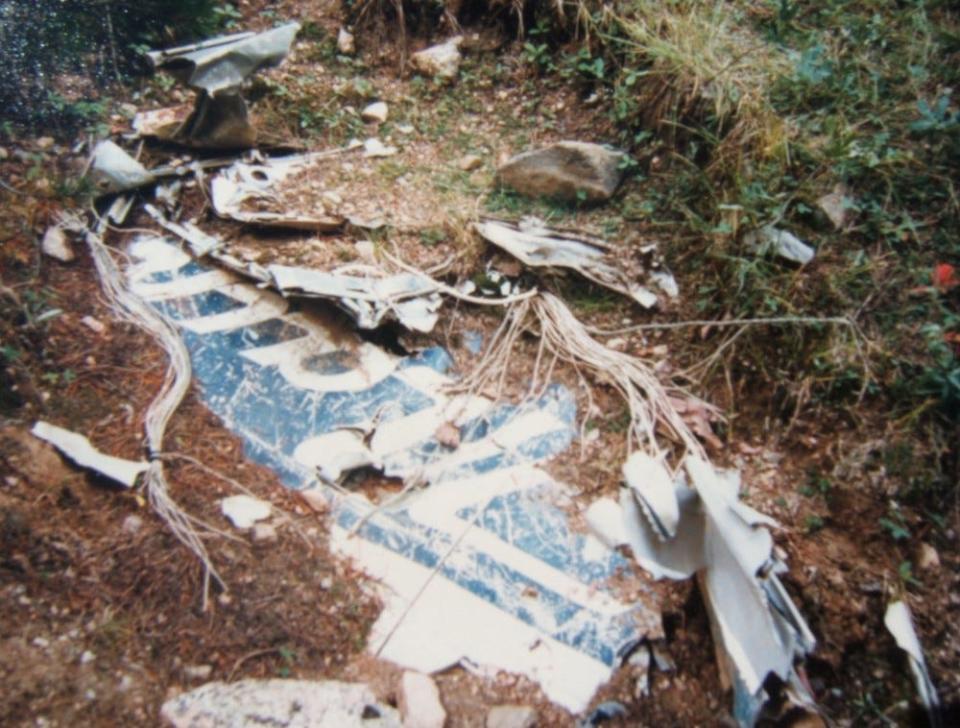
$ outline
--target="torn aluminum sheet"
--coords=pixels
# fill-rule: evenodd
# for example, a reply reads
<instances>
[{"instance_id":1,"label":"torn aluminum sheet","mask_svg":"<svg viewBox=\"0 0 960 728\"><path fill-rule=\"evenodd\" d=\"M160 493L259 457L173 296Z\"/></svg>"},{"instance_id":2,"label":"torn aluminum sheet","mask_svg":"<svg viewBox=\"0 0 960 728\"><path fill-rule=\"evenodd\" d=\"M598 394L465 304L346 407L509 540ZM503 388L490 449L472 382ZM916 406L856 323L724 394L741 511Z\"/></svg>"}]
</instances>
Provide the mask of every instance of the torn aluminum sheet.
<instances>
[{"instance_id":1,"label":"torn aluminum sheet","mask_svg":"<svg viewBox=\"0 0 960 728\"><path fill-rule=\"evenodd\" d=\"M576 404L572 394L559 384L547 388L539 399L520 406L494 403L486 397L445 394L453 361L442 348L400 358L308 314L289 312L286 300L200 263L175 246L152 237L134 242L129 252L136 263L127 271L134 291L179 323L193 362L195 380L206 403L245 443L247 455L275 470L286 484L314 503L327 502L332 526L331 544L382 582L384 609L368 641L370 650L405 667L429 674L466 659L485 670L521 673L539 682L548 697L573 712L581 712L638 640L663 634L657 596L626 558L572 526L567 511L574 492L536 465L568 449L575 435ZM407 485L430 484L376 506L360 492L348 493L318 481L316 471L352 468L366 462L404 480ZM445 445L434 435L445 422L459 429L459 443ZM610 583L614 576L628 589L628 600Z\"/></svg>"},{"instance_id":2,"label":"torn aluminum sheet","mask_svg":"<svg viewBox=\"0 0 960 728\"><path fill-rule=\"evenodd\" d=\"M282 679L248 679L232 683L212 682L168 700L161 707L161 717L174 728L255 728L269 725L281 728L400 728L402 723L397 710L378 701L368 686L360 683Z\"/></svg>"},{"instance_id":3,"label":"torn aluminum sheet","mask_svg":"<svg viewBox=\"0 0 960 728\"><path fill-rule=\"evenodd\" d=\"M931 679L926 665L922 647L914 627L911 611L906 603L898 600L889 604L884 616L884 623L900 648L907 654L910 666L921 702L928 713L930 724L936 728L942 724L940 713L940 701L935 687Z\"/></svg>"},{"instance_id":4,"label":"torn aluminum sheet","mask_svg":"<svg viewBox=\"0 0 960 728\"><path fill-rule=\"evenodd\" d=\"M772 253L792 262L804 265L810 262L815 256L815 250L790 232L769 225L759 230L748 234L744 240L747 246L761 255Z\"/></svg>"},{"instance_id":5,"label":"torn aluminum sheet","mask_svg":"<svg viewBox=\"0 0 960 728\"><path fill-rule=\"evenodd\" d=\"M257 521L269 518L272 512L272 506L269 502L243 494L228 497L221 500L221 511L237 529L248 529L253 527Z\"/></svg>"},{"instance_id":6,"label":"torn aluminum sheet","mask_svg":"<svg viewBox=\"0 0 960 728\"><path fill-rule=\"evenodd\" d=\"M278 290L333 299L357 321L358 326L365 329L376 329L389 313L408 329L423 332L430 332L437 322L443 301L439 294L436 282L428 277L409 273L384 276L380 270L371 266L353 266L328 272L281 265L268 265L266 269ZM367 275L351 275L346 272L352 269L360 270Z\"/></svg>"},{"instance_id":7,"label":"torn aluminum sheet","mask_svg":"<svg viewBox=\"0 0 960 728\"><path fill-rule=\"evenodd\" d=\"M300 27L299 23L293 22L259 33L248 32L214 38L200 43L166 50L151 51L146 54L154 68L162 68L191 88L215 95L223 91L239 87L244 80L260 69L278 65L287 56Z\"/></svg>"},{"instance_id":8,"label":"torn aluminum sheet","mask_svg":"<svg viewBox=\"0 0 960 728\"><path fill-rule=\"evenodd\" d=\"M299 155L291 157L270 159L261 164L237 163L218 174L211 181L210 188L212 205L218 216L246 223L289 229L320 232L328 232L340 229L347 220L333 211L316 211L268 210L250 209L250 203L268 206L277 199L272 190L292 173L302 169L318 158L318 155Z\"/></svg>"},{"instance_id":9,"label":"torn aluminum sheet","mask_svg":"<svg viewBox=\"0 0 960 728\"><path fill-rule=\"evenodd\" d=\"M71 460L82 467L93 470L106 477L129 488L135 485L139 476L149 468L149 463L142 461L132 461L104 454L95 448L86 437L42 421L37 421L31 431L33 435L49 443Z\"/></svg>"},{"instance_id":10,"label":"torn aluminum sheet","mask_svg":"<svg viewBox=\"0 0 960 728\"><path fill-rule=\"evenodd\" d=\"M199 93L195 105L189 116L177 128L163 124L162 133L170 140L205 148L247 148L257 143L257 133L250 123L246 104L240 92L242 82L260 69L278 65L287 55L300 26L294 22L260 33L244 33L216 38L198 44L160 51L151 51L146 54L154 68L162 68ZM139 127L149 123L141 119Z\"/></svg>"},{"instance_id":11,"label":"torn aluminum sheet","mask_svg":"<svg viewBox=\"0 0 960 728\"><path fill-rule=\"evenodd\" d=\"M131 190L151 184L156 181L156 177L141 164L115 143L108 140L100 142L94 149L90 171L90 178L99 191L103 194Z\"/></svg>"},{"instance_id":12,"label":"torn aluminum sheet","mask_svg":"<svg viewBox=\"0 0 960 728\"><path fill-rule=\"evenodd\" d=\"M587 512L587 523L608 545L629 544L638 563L656 578L686 579L698 572L723 670L734 690L734 718L743 726L753 726L767 700L764 684L771 672L787 683L797 703L806 706L811 702L794 670L794 663L815 648L815 639L776 575L787 568L773 556L771 535L763 526L776 526L774 521L739 501L739 477L719 475L709 463L689 455L683 463L692 485L675 481L671 498L661 472L646 462L629 462L624 471L628 486L622 489L620 505L606 498L595 502ZM675 538L666 538L669 524L675 524Z\"/></svg>"},{"instance_id":13,"label":"torn aluminum sheet","mask_svg":"<svg viewBox=\"0 0 960 728\"><path fill-rule=\"evenodd\" d=\"M630 272L624 259L625 251L614 247L598 239L582 235L573 235L545 227L543 223L535 218L526 218L517 225L495 220L486 220L474 225L475 230L485 239L501 248L531 267L548 267L572 269L597 284L628 296L644 307L651 308L657 304L659 298L651 289L636 280L637 275L645 275L669 296L675 295L676 283L666 270L652 271L645 265L639 267L636 276ZM658 278L652 275L659 272Z\"/></svg>"},{"instance_id":14,"label":"torn aluminum sheet","mask_svg":"<svg viewBox=\"0 0 960 728\"><path fill-rule=\"evenodd\" d=\"M389 274L372 265L346 266L329 272L282 265L263 266L240 261L222 251L223 243L189 223L179 224L168 221L153 206L145 205L147 212L166 229L186 241L193 255L200 259L208 255L222 265L248 279L252 279L281 293L329 299L353 317L362 329L376 329L386 317L392 317L408 329L427 333L432 330L438 319L443 300L438 291L437 283L428 277L409 273Z\"/></svg>"}]
</instances>

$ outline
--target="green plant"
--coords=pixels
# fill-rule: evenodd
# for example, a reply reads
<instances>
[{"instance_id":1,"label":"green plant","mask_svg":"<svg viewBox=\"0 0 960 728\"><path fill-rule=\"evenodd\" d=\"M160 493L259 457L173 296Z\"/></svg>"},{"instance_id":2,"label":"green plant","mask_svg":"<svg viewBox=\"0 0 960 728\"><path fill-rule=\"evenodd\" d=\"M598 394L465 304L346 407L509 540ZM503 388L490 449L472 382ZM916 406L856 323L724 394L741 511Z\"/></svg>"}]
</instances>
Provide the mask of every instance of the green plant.
<instances>
[{"instance_id":1,"label":"green plant","mask_svg":"<svg viewBox=\"0 0 960 728\"><path fill-rule=\"evenodd\" d=\"M905 586L920 586L920 582L915 577L913 573L913 564L909 561L902 561L898 567L898 576Z\"/></svg>"},{"instance_id":2,"label":"green plant","mask_svg":"<svg viewBox=\"0 0 960 728\"><path fill-rule=\"evenodd\" d=\"M217 6L213 0L142 0L136 4L128 0L38 0L31 3L7 3L3 8L4 19L0 26L0 101L8 119L32 128L68 132L89 119L89 109L83 109L82 104L94 104L103 86L143 67L140 55L145 47L168 45L214 33L231 14L228 6ZM65 105L55 80L67 74L77 79L82 96L71 100L65 110L79 113L64 116Z\"/></svg>"},{"instance_id":3,"label":"green plant","mask_svg":"<svg viewBox=\"0 0 960 728\"><path fill-rule=\"evenodd\" d=\"M911 534L907 523L901 511L897 508L891 507L889 511L889 517L881 517L878 522L881 527L889 534L894 541L904 541L909 539Z\"/></svg>"}]
</instances>

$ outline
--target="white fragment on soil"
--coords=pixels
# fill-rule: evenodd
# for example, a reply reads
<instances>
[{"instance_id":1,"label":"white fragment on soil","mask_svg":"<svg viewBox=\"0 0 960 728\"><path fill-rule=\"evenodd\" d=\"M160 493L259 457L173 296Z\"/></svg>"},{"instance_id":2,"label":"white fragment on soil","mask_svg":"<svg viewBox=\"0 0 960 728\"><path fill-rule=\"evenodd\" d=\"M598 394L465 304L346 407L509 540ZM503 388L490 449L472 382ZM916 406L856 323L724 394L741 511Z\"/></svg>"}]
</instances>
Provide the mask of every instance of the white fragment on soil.
<instances>
[{"instance_id":1,"label":"white fragment on soil","mask_svg":"<svg viewBox=\"0 0 960 728\"><path fill-rule=\"evenodd\" d=\"M270 517L272 510L271 503L246 495L237 495L225 498L221 502L221 511L232 523L237 529L247 529L252 527L256 522Z\"/></svg>"},{"instance_id":2,"label":"white fragment on soil","mask_svg":"<svg viewBox=\"0 0 960 728\"><path fill-rule=\"evenodd\" d=\"M529 706L511 705L502 705L491 708L487 714L485 728L534 728L537 723L537 713L535 709Z\"/></svg>"},{"instance_id":3,"label":"white fragment on soil","mask_svg":"<svg viewBox=\"0 0 960 728\"><path fill-rule=\"evenodd\" d=\"M132 461L107 455L94 448L86 437L39 420L30 431L33 435L49 443L79 466L91 469L127 487L132 487L136 482L139 475L148 469L149 463L142 461Z\"/></svg>"},{"instance_id":4,"label":"white fragment on soil","mask_svg":"<svg viewBox=\"0 0 960 728\"><path fill-rule=\"evenodd\" d=\"M208 664L203 664L201 665L187 665L182 668L183 674L186 679L194 681L203 681L208 679L212 673L212 666Z\"/></svg>"},{"instance_id":5,"label":"white fragment on soil","mask_svg":"<svg viewBox=\"0 0 960 728\"><path fill-rule=\"evenodd\" d=\"M435 683L429 676L413 671L405 671L402 676L399 702L403 720L404 728L443 728L446 720L446 713L440 700L439 691Z\"/></svg>"},{"instance_id":6,"label":"white fragment on soil","mask_svg":"<svg viewBox=\"0 0 960 728\"><path fill-rule=\"evenodd\" d=\"M378 138L369 138L363 142L364 156L370 158L382 158L392 156L398 153L398 148L391 146L386 146Z\"/></svg>"},{"instance_id":7,"label":"white fragment on soil","mask_svg":"<svg viewBox=\"0 0 960 728\"><path fill-rule=\"evenodd\" d=\"M773 226L766 226L758 231L752 232L745 237L745 243L759 254L763 255L771 253L790 261L804 265L808 263L814 258L815 250L791 233Z\"/></svg>"},{"instance_id":8,"label":"white fragment on soil","mask_svg":"<svg viewBox=\"0 0 960 728\"><path fill-rule=\"evenodd\" d=\"M634 694L638 698L646 696L650 694L650 677L651 653L646 644L643 644L629 657L628 662L636 676L636 686Z\"/></svg>"},{"instance_id":9,"label":"white fragment on soil","mask_svg":"<svg viewBox=\"0 0 960 728\"><path fill-rule=\"evenodd\" d=\"M837 184L831 192L821 197L817 200L817 204L837 230L841 230L845 228L849 222L851 210L851 201L849 197L847 188L841 184Z\"/></svg>"},{"instance_id":10,"label":"white fragment on soil","mask_svg":"<svg viewBox=\"0 0 960 728\"><path fill-rule=\"evenodd\" d=\"M254 541L261 542L275 542L278 538L278 533L275 526L271 524L258 524L254 525L252 535Z\"/></svg>"},{"instance_id":11,"label":"white fragment on soil","mask_svg":"<svg viewBox=\"0 0 960 728\"><path fill-rule=\"evenodd\" d=\"M355 249L359 257L369 261L375 260L375 244L369 240L360 240L355 243Z\"/></svg>"},{"instance_id":12,"label":"white fragment on soil","mask_svg":"<svg viewBox=\"0 0 960 728\"><path fill-rule=\"evenodd\" d=\"M415 133L415 129L412 125L406 124L400 124L402 125L397 125L396 129L399 133L407 135Z\"/></svg>"},{"instance_id":13,"label":"white fragment on soil","mask_svg":"<svg viewBox=\"0 0 960 728\"><path fill-rule=\"evenodd\" d=\"M259 728L267 724L279 728L400 728L401 722L397 710L378 702L367 685L332 681L283 680L279 679L265 680L248 679L229 684L220 682L210 683L163 703L161 717L175 728Z\"/></svg>"},{"instance_id":14,"label":"white fragment on soil","mask_svg":"<svg viewBox=\"0 0 960 728\"><path fill-rule=\"evenodd\" d=\"M651 272L650 277L653 282L670 298L676 298L679 294L679 287L674 276L670 272L660 270Z\"/></svg>"},{"instance_id":15,"label":"white fragment on soil","mask_svg":"<svg viewBox=\"0 0 960 728\"><path fill-rule=\"evenodd\" d=\"M679 507L674 488L673 480L662 463L643 452L637 451L630 456L622 467L623 476L628 486L633 492L660 539L670 539L675 538L679 521Z\"/></svg>"},{"instance_id":16,"label":"white fragment on soil","mask_svg":"<svg viewBox=\"0 0 960 728\"><path fill-rule=\"evenodd\" d=\"M81 665L85 665L91 663L96 659L96 655L92 652L86 649L80 656L79 661Z\"/></svg>"},{"instance_id":17,"label":"white fragment on soil","mask_svg":"<svg viewBox=\"0 0 960 728\"><path fill-rule=\"evenodd\" d=\"M142 528L144 524L143 520L139 515L131 514L124 519L121 525L121 531L129 535L136 535Z\"/></svg>"},{"instance_id":18,"label":"white fragment on soil","mask_svg":"<svg viewBox=\"0 0 960 728\"><path fill-rule=\"evenodd\" d=\"M940 702L936 689L932 682L926 665L922 647L914 627L912 615L908 606L903 600L890 603L884 615L884 623L900 648L906 652L920 699L930 716L930 725L940 725L938 718Z\"/></svg>"},{"instance_id":19,"label":"white fragment on soil","mask_svg":"<svg viewBox=\"0 0 960 728\"><path fill-rule=\"evenodd\" d=\"M385 122L388 116L388 107L386 103L382 101L377 101L366 106L361 112L361 118L364 122L371 123L381 123Z\"/></svg>"},{"instance_id":20,"label":"white fragment on soil","mask_svg":"<svg viewBox=\"0 0 960 728\"><path fill-rule=\"evenodd\" d=\"M76 256L62 227L56 225L48 228L44 234L41 245L42 252L46 255L66 263L74 260Z\"/></svg>"},{"instance_id":21,"label":"white fragment on soil","mask_svg":"<svg viewBox=\"0 0 960 728\"><path fill-rule=\"evenodd\" d=\"M152 183L157 179L139 162L132 157L124 150L112 141L106 140L99 143L94 150L90 174L93 181L101 193L123 191L138 188Z\"/></svg>"},{"instance_id":22,"label":"white fragment on soil","mask_svg":"<svg viewBox=\"0 0 960 728\"><path fill-rule=\"evenodd\" d=\"M103 323L94 317L86 314L81 320L81 323L91 330L98 334L104 334L107 328Z\"/></svg>"},{"instance_id":23,"label":"white fragment on soil","mask_svg":"<svg viewBox=\"0 0 960 728\"><path fill-rule=\"evenodd\" d=\"M344 27L341 27L338 32L337 41L337 47L340 54L347 55L353 55L356 51L356 47L354 34Z\"/></svg>"},{"instance_id":24,"label":"white fragment on soil","mask_svg":"<svg viewBox=\"0 0 960 728\"><path fill-rule=\"evenodd\" d=\"M441 44L434 46L414 54L410 57L410 62L414 69L425 76L430 76L447 81L453 81L457 76L462 58L459 48L463 40L463 36L456 36Z\"/></svg>"}]
</instances>

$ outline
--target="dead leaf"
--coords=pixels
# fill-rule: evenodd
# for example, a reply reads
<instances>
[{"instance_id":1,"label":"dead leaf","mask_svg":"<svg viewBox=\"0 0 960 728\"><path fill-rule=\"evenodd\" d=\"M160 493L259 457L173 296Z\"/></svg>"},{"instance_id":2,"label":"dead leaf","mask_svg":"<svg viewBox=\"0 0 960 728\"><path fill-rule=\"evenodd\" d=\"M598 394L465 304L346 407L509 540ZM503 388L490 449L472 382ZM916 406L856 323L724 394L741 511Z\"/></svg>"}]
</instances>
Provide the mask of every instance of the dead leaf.
<instances>
[{"instance_id":1,"label":"dead leaf","mask_svg":"<svg viewBox=\"0 0 960 728\"><path fill-rule=\"evenodd\" d=\"M718 419L711 407L702 401L695 398L688 398L668 397L670 403L695 435L701 439L711 450L719 450L723 448L723 443L716 435L712 429L711 422Z\"/></svg>"}]
</instances>

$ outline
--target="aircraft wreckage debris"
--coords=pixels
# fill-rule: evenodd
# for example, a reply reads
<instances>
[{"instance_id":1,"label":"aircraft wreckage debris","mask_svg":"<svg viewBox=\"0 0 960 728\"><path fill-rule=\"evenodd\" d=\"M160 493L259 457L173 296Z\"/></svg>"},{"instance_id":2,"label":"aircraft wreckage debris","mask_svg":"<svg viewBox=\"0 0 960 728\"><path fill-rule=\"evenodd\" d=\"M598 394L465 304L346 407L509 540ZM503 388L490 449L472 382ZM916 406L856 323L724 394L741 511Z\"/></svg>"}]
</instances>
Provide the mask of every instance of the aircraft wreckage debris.
<instances>
[{"instance_id":1,"label":"aircraft wreckage debris","mask_svg":"<svg viewBox=\"0 0 960 728\"><path fill-rule=\"evenodd\" d=\"M715 471L675 403L682 390L664 386L641 360L598 343L556 295L518 289L498 272L489 292L501 299L475 298L468 280L449 286L379 250L362 262L325 270L237 259L220 238L175 215L181 187L165 183L146 212L173 238L140 234L129 242L123 280L103 283L175 350L181 386L192 377L205 404L243 441L248 457L276 471L283 483L329 518L331 550L358 563L379 585L384 608L367 639L370 652L423 677L461 663L484 675L507 670L537 681L546 696L590 725L621 714L621 705L607 702L588 712L597 690L627 661L639 675L636 691L649 691L649 671L670 666L662 648L661 593L649 579L699 579L718 652L723 684L734 692L734 717L741 726L754 726L771 697L769 676L778 676L788 705L816 713L800 667L816 641L778 578L787 568L772 550L774 521L740 501L738 475ZM471 338L480 366L509 366L511 332L537 331L549 352L607 376L631 408L620 500L600 499L585 509L577 488L552 477L543 466L568 451L578 436L576 396L548 374L532 395L514 401L489 393L484 372L455 373L451 354L439 346L399 355L290 303L293 295L327 298L349 313L359 328L376 329L389 315L410 330L428 332L437 324L444 295L484 305L512 305L485 352ZM261 34L244 33L150 55L156 66L168 68L200 94L190 117L170 137L197 146L247 146L255 140L239 87L255 70L282 62L300 26L290 24ZM634 258L626 259L621 248L583 232L551 229L535 218L515 222L480 220L474 231L528 267L567 268L648 308L677 295L677 283L659 260L655 245L632 247ZM363 223L343 214L329 189L324 206L298 209L276 193L302 167L348 151L373 158L397 152L374 138L332 152L279 159L216 160L225 169L210 180L210 199L218 217L245 224L323 233ZM270 716L307 688L293 680L211 684L164 704L164 717L179 726L196 719L225 726L232 715ZM149 171L111 141L98 146L91 169L107 194L146 186L169 174L202 176L200 162ZM376 701L365 687L322 682L311 686L317 725L357 725ZM38 423L35 431L77 461L132 486L149 465L103 456L83 437ZM268 502L239 495L222 501L223 513L239 528L253 528L273 511ZM350 475L364 467L403 481L403 490L376 498L348 488ZM86 235L101 276L113 275L97 231ZM762 243L803 263L807 253L781 236ZM672 467L658 438L665 433L684 450ZM379 725L397 725L396 710L374 706ZM124 219L133 201L119 197L107 215ZM205 550L177 532L203 558ZM615 191L613 175L601 185Z\"/></svg>"}]
</instances>

